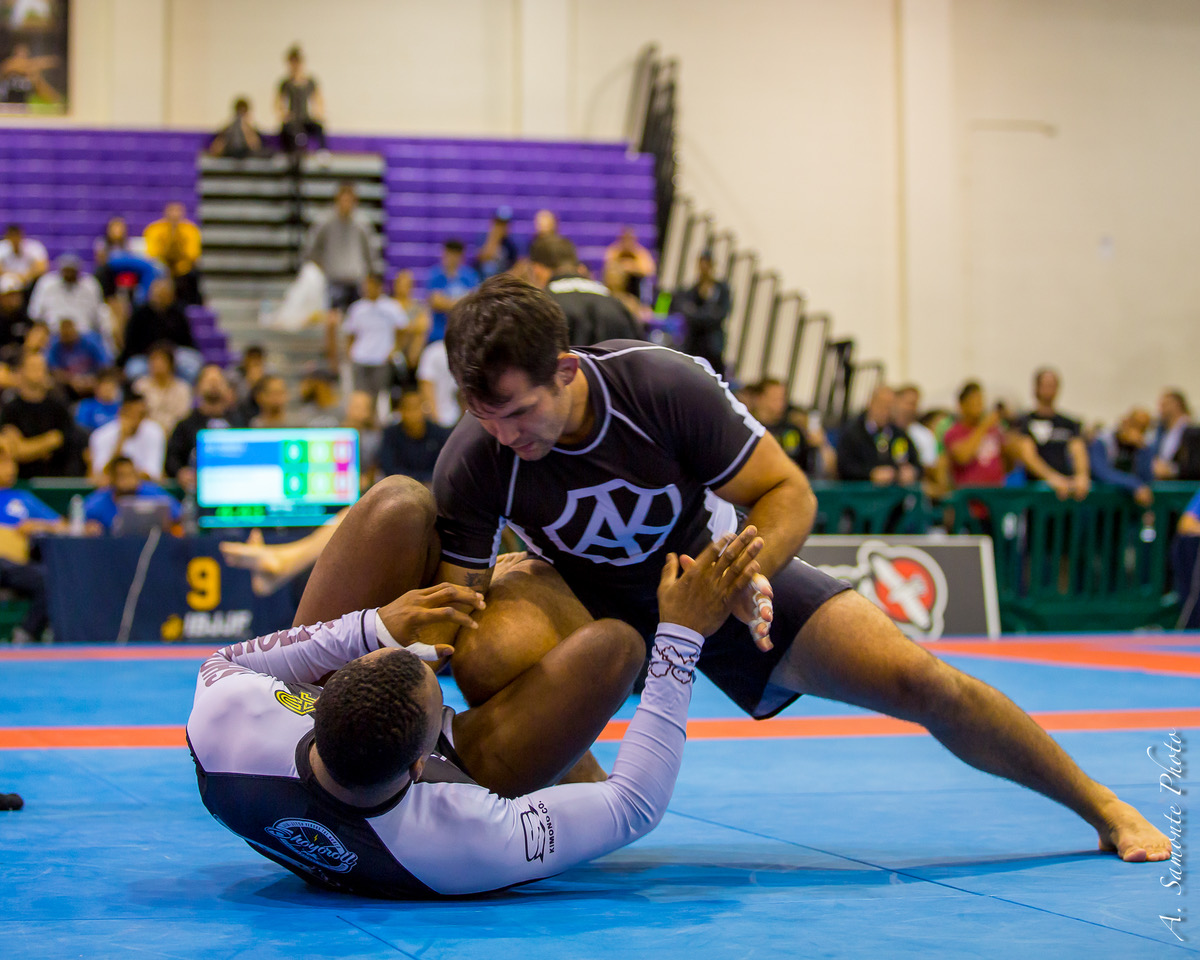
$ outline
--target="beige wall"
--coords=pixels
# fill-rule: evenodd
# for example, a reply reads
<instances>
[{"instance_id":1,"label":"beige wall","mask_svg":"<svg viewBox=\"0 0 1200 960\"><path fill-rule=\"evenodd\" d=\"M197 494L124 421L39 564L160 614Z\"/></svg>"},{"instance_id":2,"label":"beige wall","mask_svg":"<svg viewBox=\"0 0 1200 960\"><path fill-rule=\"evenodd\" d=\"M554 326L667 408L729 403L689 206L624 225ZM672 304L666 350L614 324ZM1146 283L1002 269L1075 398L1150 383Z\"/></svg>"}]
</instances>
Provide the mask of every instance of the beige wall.
<instances>
[{"instance_id":1,"label":"beige wall","mask_svg":"<svg viewBox=\"0 0 1200 960\"><path fill-rule=\"evenodd\" d=\"M651 39L681 61L681 184L807 296L900 378L916 378L932 401L947 402L963 376L979 376L991 390L1025 399L1030 369L1045 361L1064 368L1066 408L1108 417L1171 382L1200 395L1193 359L1200 354L1200 157L1200 3L1190 0L618 0L88 0L74 4L73 123L214 127L238 92L252 95L265 126L284 47L299 40L324 88L334 130L613 138L620 135L634 56Z\"/></svg>"}]
</instances>

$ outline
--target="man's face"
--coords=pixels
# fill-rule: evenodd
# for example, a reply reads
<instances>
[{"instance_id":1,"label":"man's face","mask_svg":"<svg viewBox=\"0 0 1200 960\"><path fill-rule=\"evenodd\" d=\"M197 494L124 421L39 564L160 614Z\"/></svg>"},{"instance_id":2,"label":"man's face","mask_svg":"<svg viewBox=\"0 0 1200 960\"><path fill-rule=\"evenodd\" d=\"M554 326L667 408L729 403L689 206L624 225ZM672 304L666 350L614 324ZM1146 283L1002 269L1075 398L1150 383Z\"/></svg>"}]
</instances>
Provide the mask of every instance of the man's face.
<instances>
[{"instance_id":1,"label":"man's face","mask_svg":"<svg viewBox=\"0 0 1200 960\"><path fill-rule=\"evenodd\" d=\"M711 281L714 277L714 266L711 258L701 256L698 261L698 268L700 280L707 282Z\"/></svg>"},{"instance_id":2,"label":"man's face","mask_svg":"<svg viewBox=\"0 0 1200 960\"><path fill-rule=\"evenodd\" d=\"M118 415L121 424L130 434L135 433L145 419L146 415L146 405L143 399L127 399L120 409Z\"/></svg>"},{"instance_id":3,"label":"man's face","mask_svg":"<svg viewBox=\"0 0 1200 960\"><path fill-rule=\"evenodd\" d=\"M177 223L183 220L185 211L183 205L178 202L173 202L167 204L164 210L164 217L168 222Z\"/></svg>"},{"instance_id":4,"label":"man's face","mask_svg":"<svg viewBox=\"0 0 1200 960\"><path fill-rule=\"evenodd\" d=\"M288 391L285 382L277 377L272 377L260 393L259 403L262 411L272 415L282 414L288 403Z\"/></svg>"},{"instance_id":5,"label":"man's face","mask_svg":"<svg viewBox=\"0 0 1200 960\"><path fill-rule=\"evenodd\" d=\"M877 425L884 425L890 422L891 411L894 401L894 394L892 390L885 387L875 389L868 407L868 418Z\"/></svg>"},{"instance_id":6,"label":"man's face","mask_svg":"<svg viewBox=\"0 0 1200 960\"><path fill-rule=\"evenodd\" d=\"M975 422L982 418L985 402L982 390L973 390L964 397L960 404L962 418L970 422Z\"/></svg>"},{"instance_id":7,"label":"man's face","mask_svg":"<svg viewBox=\"0 0 1200 960\"><path fill-rule=\"evenodd\" d=\"M20 369L22 386L35 390L44 389L47 381L47 365L44 356L40 353L31 353L24 356Z\"/></svg>"},{"instance_id":8,"label":"man's face","mask_svg":"<svg viewBox=\"0 0 1200 960\"><path fill-rule=\"evenodd\" d=\"M18 228L11 228L6 231L5 236L12 246L15 252L19 250L23 237L23 231Z\"/></svg>"},{"instance_id":9,"label":"man's face","mask_svg":"<svg viewBox=\"0 0 1200 960\"><path fill-rule=\"evenodd\" d=\"M23 301L23 294L19 289L8 293L0 294L0 311L6 313L15 313L21 308Z\"/></svg>"},{"instance_id":10,"label":"man's face","mask_svg":"<svg viewBox=\"0 0 1200 960\"><path fill-rule=\"evenodd\" d=\"M139 478L133 465L129 463L119 463L113 471L112 482L114 494L119 497L136 495L140 484Z\"/></svg>"},{"instance_id":11,"label":"man's face","mask_svg":"<svg viewBox=\"0 0 1200 960\"><path fill-rule=\"evenodd\" d=\"M75 344L79 339L79 333L74 321L68 318L64 318L60 321L59 332L59 338L62 343L69 346Z\"/></svg>"},{"instance_id":12,"label":"man's face","mask_svg":"<svg viewBox=\"0 0 1200 960\"><path fill-rule=\"evenodd\" d=\"M18 474L18 468L9 446L5 443L0 445L0 489L7 489L12 487L16 482Z\"/></svg>"},{"instance_id":13,"label":"man's face","mask_svg":"<svg viewBox=\"0 0 1200 960\"><path fill-rule=\"evenodd\" d=\"M414 390L402 395L399 408L399 415L401 423L406 432L412 434L420 432L426 420L424 402L420 394Z\"/></svg>"},{"instance_id":14,"label":"man's face","mask_svg":"<svg viewBox=\"0 0 1200 960\"><path fill-rule=\"evenodd\" d=\"M364 282L363 288L364 296L370 300L375 300L381 296L383 289L381 281L375 277L368 277Z\"/></svg>"},{"instance_id":15,"label":"man's face","mask_svg":"<svg viewBox=\"0 0 1200 960\"><path fill-rule=\"evenodd\" d=\"M69 285L73 285L78 281L79 275L79 270L77 266L72 264L61 267L60 275L65 283Z\"/></svg>"},{"instance_id":16,"label":"man's face","mask_svg":"<svg viewBox=\"0 0 1200 960\"><path fill-rule=\"evenodd\" d=\"M548 210L543 209L536 212L534 220L535 233L539 235L546 235L556 233L558 228L557 219L554 213Z\"/></svg>"},{"instance_id":17,"label":"man's face","mask_svg":"<svg viewBox=\"0 0 1200 960\"><path fill-rule=\"evenodd\" d=\"M354 391L346 398L345 417L347 424L357 426L370 424L373 418L373 408L375 400L373 395L365 391Z\"/></svg>"},{"instance_id":18,"label":"man's face","mask_svg":"<svg viewBox=\"0 0 1200 960\"><path fill-rule=\"evenodd\" d=\"M1167 424L1173 424L1179 417L1183 415L1183 410L1174 394L1168 392L1163 394L1160 398L1159 405L1160 418Z\"/></svg>"},{"instance_id":19,"label":"man's face","mask_svg":"<svg viewBox=\"0 0 1200 960\"><path fill-rule=\"evenodd\" d=\"M410 270L400 270L394 279L393 294L396 299L403 301L407 300L411 295L414 285L414 276Z\"/></svg>"},{"instance_id":20,"label":"man's face","mask_svg":"<svg viewBox=\"0 0 1200 960\"><path fill-rule=\"evenodd\" d=\"M355 208L357 201L354 193L347 190L343 190L338 193L335 200L335 206L338 213L341 217L345 218L350 216Z\"/></svg>"},{"instance_id":21,"label":"man's face","mask_svg":"<svg viewBox=\"0 0 1200 960\"><path fill-rule=\"evenodd\" d=\"M445 271L452 274L458 271L463 259L463 254L461 250L444 249L442 256L442 264Z\"/></svg>"},{"instance_id":22,"label":"man's face","mask_svg":"<svg viewBox=\"0 0 1200 960\"><path fill-rule=\"evenodd\" d=\"M97 400L104 404L111 404L117 400L119 390L117 381L111 378L106 378L98 381L95 390L95 396Z\"/></svg>"},{"instance_id":23,"label":"man's face","mask_svg":"<svg viewBox=\"0 0 1200 960\"><path fill-rule=\"evenodd\" d=\"M468 409L478 419L485 430L503 445L512 449L523 460L534 461L543 458L552 450L564 433L570 414L570 396L560 370L552 384L534 387L524 371L508 370L498 379L496 392L509 400L492 408L469 402Z\"/></svg>"},{"instance_id":24,"label":"man's face","mask_svg":"<svg viewBox=\"0 0 1200 960\"><path fill-rule=\"evenodd\" d=\"M775 425L783 418L787 405L787 399L784 384L769 383L758 393L757 406L763 422L770 425Z\"/></svg>"},{"instance_id":25,"label":"man's face","mask_svg":"<svg viewBox=\"0 0 1200 960\"><path fill-rule=\"evenodd\" d=\"M228 382L220 369L211 366L203 368L197 380L196 391L202 402L211 407L227 404L230 399Z\"/></svg>"},{"instance_id":26,"label":"man's face","mask_svg":"<svg viewBox=\"0 0 1200 960\"><path fill-rule=\"evenodd\" d=\"M1058 375L1050 371L1044 371L1039 375L1035 384L1035 398L1038 403L1053 408L1059 389Z\"/></svg>"},{"instance_id":27,"label":"man's face","mask_svg":"<svg viewBox=\"0 0 1200 960\"><path fill-rule=\"evenodd\" d=\"M164 378L173 374L173 370L170 356L159 350L155 350L147 355L147 364L150 375L158 379Z\"/></svg>"},{"instance_id":28,"label":"man's face","mask_svg":"<svg viewBox=\"0 0 1200 960\"><path fill-rule=\"evenodd\" d=\"M896 394L894 399L892 412L893 422L902 427L906 427L910 425L916 420L919 402L919 394L915 391L908 390Z\"/></svg>"}]
</instances>

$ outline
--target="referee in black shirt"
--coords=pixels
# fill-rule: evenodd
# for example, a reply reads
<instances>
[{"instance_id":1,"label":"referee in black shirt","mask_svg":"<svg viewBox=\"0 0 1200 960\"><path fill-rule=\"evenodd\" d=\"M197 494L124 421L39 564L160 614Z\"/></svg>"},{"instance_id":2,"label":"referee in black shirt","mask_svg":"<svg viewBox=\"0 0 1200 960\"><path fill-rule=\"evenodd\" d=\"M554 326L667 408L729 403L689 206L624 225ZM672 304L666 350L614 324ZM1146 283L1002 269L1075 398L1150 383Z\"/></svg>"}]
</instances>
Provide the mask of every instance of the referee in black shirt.
<instances>
[{"instance_id":1,"label":"referee in black shirt","mask_svg":"<svg viewBox=\"0 0 1200 960\"><path fill-rule=\"evenodd\" d=\"M613 339L645 339L640 326L625 306L602 284L579 274L579 264L575 246L570 240L555 234L536 237L531 246L529 255L533 270L533 283L543 289L559 304L567 318L569 343L578 346L586 346Z\"/></svg>"}]
</instances>

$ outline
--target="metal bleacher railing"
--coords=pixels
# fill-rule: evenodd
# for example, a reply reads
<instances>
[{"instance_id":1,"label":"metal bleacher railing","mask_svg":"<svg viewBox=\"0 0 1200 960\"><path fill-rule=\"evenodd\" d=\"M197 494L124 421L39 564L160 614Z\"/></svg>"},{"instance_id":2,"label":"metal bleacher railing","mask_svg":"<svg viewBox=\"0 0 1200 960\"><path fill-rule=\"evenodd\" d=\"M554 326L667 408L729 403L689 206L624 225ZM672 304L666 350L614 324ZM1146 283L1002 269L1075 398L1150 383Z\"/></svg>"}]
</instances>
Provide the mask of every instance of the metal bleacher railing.
<instances>
[{"instance_id":1,"label":"metal bleacher railing","mask_svg":"<svg viewBox=\"0 0 1200 960\"><path fill-rule=\"evenodd\" d=\"M884 374L882 361L857 359L855 339L844 336L835 340L830 315L810 312L803 292L785 289L780 272L762 267L758 252L739 247L733 231L718 229L713 213L698 211L693 199L677 192L676 111L678 84L678 61L662 57L656 44L645 46L636 61L624 132L632 150L654 156L661 288L668 291L680 288L689 274L691 259L702 249L712 250L722 279L730 284L734 300L727 330L726 368L741 382L752 382L770 376L784 381L792 405L820 412L827 424L840 424L861 407Z\"/></svg>"}]
</instances>

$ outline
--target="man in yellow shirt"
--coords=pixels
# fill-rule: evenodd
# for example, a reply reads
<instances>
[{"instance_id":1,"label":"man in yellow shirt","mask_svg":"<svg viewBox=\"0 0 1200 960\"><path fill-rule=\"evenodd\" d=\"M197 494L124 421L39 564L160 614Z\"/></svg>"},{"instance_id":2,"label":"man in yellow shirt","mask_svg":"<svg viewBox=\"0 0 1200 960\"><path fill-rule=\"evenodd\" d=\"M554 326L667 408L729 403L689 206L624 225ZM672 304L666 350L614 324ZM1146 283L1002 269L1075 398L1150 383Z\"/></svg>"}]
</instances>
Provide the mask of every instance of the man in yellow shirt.
<instances>
[{"instance_id":1,"label":"man in yellow shirt","mask_svg":"<svg viewBox=\"0 0 1200 960\"><path fill-rule=\"evenodd\" d=\"M163 218L148 225L144 232L147 255L164 263L174 277L178 299L185 305L198 305L202 303L197 263L201 254L201 234L197 225L186 219L186 210L181 202L171 202L166 205Z\"/></svg>"}]
</instances>

